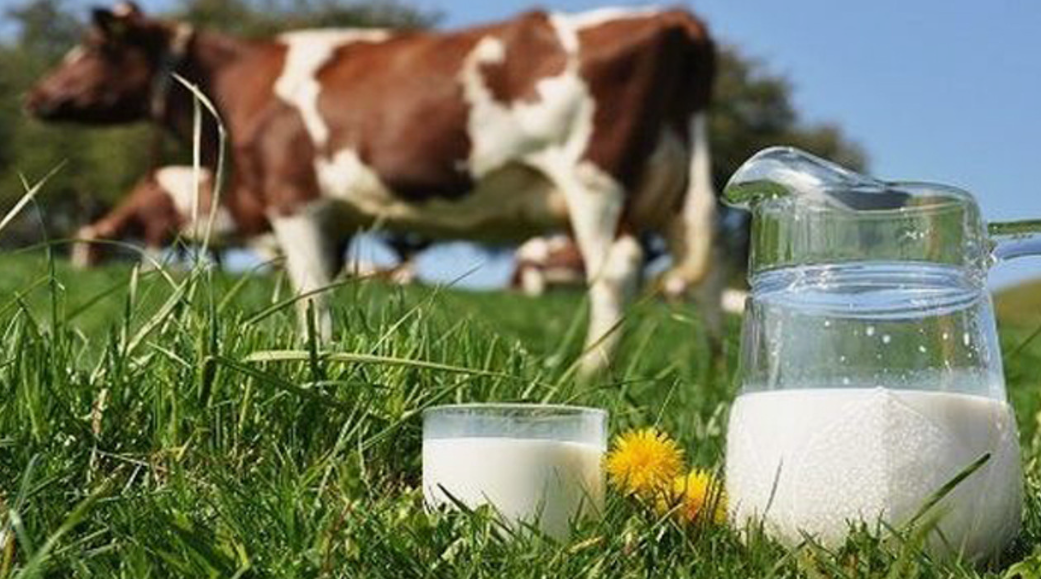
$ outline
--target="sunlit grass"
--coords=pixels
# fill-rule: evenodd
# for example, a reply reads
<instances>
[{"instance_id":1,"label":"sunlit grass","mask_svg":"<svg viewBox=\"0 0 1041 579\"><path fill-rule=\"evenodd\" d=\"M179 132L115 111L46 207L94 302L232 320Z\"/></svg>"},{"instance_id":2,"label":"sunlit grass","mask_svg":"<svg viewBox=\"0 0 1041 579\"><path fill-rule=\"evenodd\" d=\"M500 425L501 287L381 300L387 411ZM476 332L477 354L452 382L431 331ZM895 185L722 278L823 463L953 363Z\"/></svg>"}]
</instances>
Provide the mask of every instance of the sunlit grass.
<instances>
[{"instance_id":1,"label":"sunlit grass","mask_svg":"<svg viewBox=\"0 0 1041 579\"><path fill-rule=\"evenodd\" d=\"M568 293L537 301L515 295L426 287L399 288L361 280L343 285L335 294L336 339L321 351L298 334L291 306L257 316L277 301L278 274L261 274L249 279L203 270L137 274L121 264L81 274L34 253L1 258L0 295L0 519L7 530L0 541L0 576L155 577L159 576L528 577L874 577L898 570L900 577L1001 576L1004 568L1027 557L1041 535L1035 435L1041 345L1032 345L1005 362L1021 426L1029 485L1024 535L992 571L930 561L913 538L866 527L837 553L809 544L791 553L751 532L744 543L734 530L706 524L683 527L620 496L610 495L604 521L583 523L568 545L529 535L505 536L489 513L457 514L425 513L419 489L422 408L446 402L523 400L590 404L610 409L612 432L655 424L674 435L694 466L716 471L721 463L737 336L737 320L730 320L725 362L712 365L695 311L647 301L631 312L622 356L611 376L584 386L564 377L581 346L582 296ZM1007 351L1031 330L1017 326L1003 336Z\"/></svg>"}]
</instances>

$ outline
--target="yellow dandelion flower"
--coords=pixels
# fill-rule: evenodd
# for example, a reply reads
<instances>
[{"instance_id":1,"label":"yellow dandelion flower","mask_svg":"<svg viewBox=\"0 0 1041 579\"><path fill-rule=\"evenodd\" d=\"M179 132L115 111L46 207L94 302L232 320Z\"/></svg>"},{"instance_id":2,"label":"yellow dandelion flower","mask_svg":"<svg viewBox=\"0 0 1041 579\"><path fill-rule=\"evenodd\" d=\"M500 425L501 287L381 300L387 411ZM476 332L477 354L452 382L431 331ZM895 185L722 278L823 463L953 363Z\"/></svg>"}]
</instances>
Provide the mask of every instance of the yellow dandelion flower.
<instances>
[{"instance_id":1,"label":"yellow dandelion flower","mask_svg":"<svg viewBox=\"0 0 1041 579\"><path fill-rule=\"evenodd\" d=\"M673 482L671 500L666 501L664 497L660 498L657 503L659 513L663 514L675 508L674 514L682 523L690 523L697 519L708 508L713 508L712 522L720 524L726 521L726 496L719 483L706 470L694 469L688 475L676 477Z\"/></svg>"},{"instance_id":2,"label":"yellow dandelion flower","mask_svg":"<svg viewBox=\"0 0 1041 579\"><path fill-rule=\"evenodd\" d=\"M666 434L651 428L631 431L616 437L613 451L608 454L605 467L611 481L618 489L627 494L634 494L645 497L653 497L667 492L673 478L682 471L682 449Z\"/></svg>"}]
</instances>

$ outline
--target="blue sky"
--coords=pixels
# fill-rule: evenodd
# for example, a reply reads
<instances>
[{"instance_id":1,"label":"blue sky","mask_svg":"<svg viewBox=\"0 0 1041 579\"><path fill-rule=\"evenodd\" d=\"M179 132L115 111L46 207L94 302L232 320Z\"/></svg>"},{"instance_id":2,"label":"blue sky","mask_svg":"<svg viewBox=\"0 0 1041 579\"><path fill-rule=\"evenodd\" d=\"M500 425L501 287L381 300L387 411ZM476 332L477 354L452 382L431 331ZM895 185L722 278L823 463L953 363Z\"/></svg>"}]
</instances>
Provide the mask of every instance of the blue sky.
<instances>
[{"instance_id":1,"label":"blue sky","mask_svg":"<svg viewBox=\"0 0 1041 579\"><path fill-rule=\"evenodd\" d=\"M994 0L987 2L946 2L939 0L848 2L801 0L797 2L743 2L731 0L666 3L687 6L708 22L715 36L788 77L794 86L796 106L806 120L837 122L869 152L873 173L884 178L941 181L966 188L976 194L988 220L1041 218L1041 185L1035 185L1041 162L1041 3L1028 0ZM534 6L567 11L588 9L609 4L592 0L549 0L539 3L522 0L412 0L415 5L443 12L442 26L452 28L504 18ZM472 269L484 256L457 246L434 251L420 262L425 274L450 279ZM1041 258L1030 258L996 267L991 283L1001 285L1031 276L1041 276ZM508 274L508 264L491 263L469 278L474 285L494 284ZM170 5L169 0L145 0L140 3L153 10Z\"/></svg>"}]
</instances>

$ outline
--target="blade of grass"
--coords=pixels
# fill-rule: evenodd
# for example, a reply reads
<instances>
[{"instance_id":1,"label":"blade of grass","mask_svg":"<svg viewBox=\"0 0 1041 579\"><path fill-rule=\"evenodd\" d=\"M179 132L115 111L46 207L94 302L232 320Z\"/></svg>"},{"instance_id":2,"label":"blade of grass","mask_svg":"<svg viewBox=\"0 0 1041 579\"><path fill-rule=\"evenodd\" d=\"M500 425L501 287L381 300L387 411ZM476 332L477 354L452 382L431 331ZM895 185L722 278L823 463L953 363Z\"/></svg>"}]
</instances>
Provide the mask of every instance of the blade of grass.
<instances>
[{"instance_id":1,"label":"blade of grass","mask_svg":"<svg viewBox=\"0 0 1041 579\"><path fill-rule=\"evenodd\" d=\"M464 374L499 378L513 380L522 380L522 378L504 373L426 361L369 354L341 352L319 352L315 355L322 361L400 366ZM296 350L257 351L246 357L244 361L249 362L265 362L280 361L284 362L309 361L312 355L310 351Z\"/></svg>"},{"instance_id":2,"label":"blade of grass","mask_svg":"<svg viewBox=\"0 0 1041 579\"><path fill-rule=\"evenodd\" d=\"M319 403L349 413L353 410L351 406L326 395L295 385L269 373L257 369L222 356L214 356L210 358L217 363L230 369L254 378L260 382L268 384L276 388Z\"/></svg>"},{"instance_id":3,"label":"blade of grass","mask_svg":"<svg viewBox=\"0 0 1041 579\"><path fill-rule=\"evenodd\" d=\"M45 184L61 169L68 163L63 160L42 178L29 188L0 221L0 232L2 232L27 204L31 202L42 189ZM24 184L25 178L21 177Z\"/></svg>"},{"instance_id":4,"label":"blade of grass","mask_svg":"<svg viewBox=\"0 0 1041 579\"><path fill-rule=\"evenodd\" d=\"M209 248L213 226L218 212L217 209L223 187L225 166L225 145L227 137L227 133L217 108L208 97L198 86L177 73L173 73L173 78L193 94L193 106L197 107L200 103L212 117L217 126L218 136L217 165L212 186L211 205L208 217L200 254L205 254ZM201 115L197 112L194 119L193 134L194 143L193 152L193 167L196 192L198 192L201 143Z\"/></svg>"},{"instance_id":5,"label":"blade of grass","mask_svg":"<svg viewBox=\"0 0 1041 579\"><path fill-rule=\"evenodd\" d=\"M51 552L55 549L61 539L81 523L101 496L108 492L111 483L111 479L101 484L76 506L58 529L48 537L40 549L34 552L32 556L16 576L20 579L41 576L44 571L44 565L47 561Z\"/></svg>"},{"instance_id":6,"label":"blade of grass","mask_svg":"<svg viewBox=\"0 0 1041 579\"><path fill-rule=\"evenodd\" d=\"M967 478L979 469L990 460L992 454L988 452L984 454L953 477L939 489L929 497L912 518L908 522L905 526L912 526L927 513L938 503Z\"/></svg>"}]
</instances>

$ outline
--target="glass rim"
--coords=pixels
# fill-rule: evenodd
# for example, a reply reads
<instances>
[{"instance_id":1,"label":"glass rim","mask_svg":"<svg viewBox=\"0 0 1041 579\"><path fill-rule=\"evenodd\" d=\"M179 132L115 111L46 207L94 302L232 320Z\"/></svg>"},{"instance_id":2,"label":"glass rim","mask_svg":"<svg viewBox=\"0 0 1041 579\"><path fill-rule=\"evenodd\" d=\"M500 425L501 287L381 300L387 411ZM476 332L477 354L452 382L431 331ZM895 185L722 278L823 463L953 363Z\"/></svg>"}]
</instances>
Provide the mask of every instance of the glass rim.
<instances>
[{"instance_id":1,"label":"glass rim","mask_svg":"<svg viewBox=\"0 0 1041 579\"><path fill-rule=\"evenodd\" d=\"M549 411L557 416L599 416L605 418L609 415L606 409L588 406L560 404L525 403L502 403L487 402L483 403L466 403L448 404L433 406L424 409L421 414L425 418L430 415L455 411L473 410L477 411L484 410L489 414L493 414L498 411L518 411L522 412L539 411ZM531 412L528 416L535 416Z\"/></svg>"}]
</instances>

